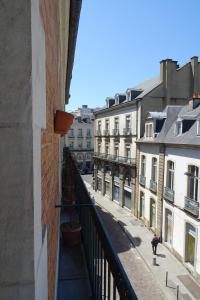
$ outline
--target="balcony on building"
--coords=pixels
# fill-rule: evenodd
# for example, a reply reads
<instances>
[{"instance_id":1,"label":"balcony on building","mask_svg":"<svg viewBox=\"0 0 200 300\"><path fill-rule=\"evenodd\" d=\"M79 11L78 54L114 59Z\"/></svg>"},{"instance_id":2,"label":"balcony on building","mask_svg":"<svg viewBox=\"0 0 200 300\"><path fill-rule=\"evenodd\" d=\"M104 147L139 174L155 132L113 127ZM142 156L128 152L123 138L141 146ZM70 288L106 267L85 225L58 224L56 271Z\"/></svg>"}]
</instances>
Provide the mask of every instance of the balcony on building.
<instances>
[{"instance_id":1,"label":"balcony on building","mask_svg":"<svg viewBox=\"0 0 200 300\"><path fill-rule=\"evenodd\" d=\"M127 127L123 129L123 134L126 136L128 136L132 134L131 128L127 128Z\"/></svg>"},{"instance_id":2,"label":"balcony on building","mask_svg":"<svg viewBox=\"0 0 200 300\"><path fill-rule=\"evenodd\" d=\"M68 138L74 138L75 137L74 134L70 134L69 133Z\"/></svg>"},{"instance_id":3,"label":"balcony on building","mask_svg":"<svg viewBox=\"0 0 200 300\"><path fill-rule=\"evenodd\" d=\"M83 138L83 134L81 134L79 133L77 137L77 138L82 139Z\"/></svg>"},{"instance_id":4,"label":"balcony on building","mask_svg":"<svg viewBox=\"0 0 200 300\"><path fill-rule=\"evenodd\" d=\"M184 209L196 217L199 217L199 202L197 202L197 201L186 196L185 197Z\"/></svg>"},{"instance_id":5,"label":"balcony on building","mask_svg":"<svg viewBox=\"0 0 200 300\"><path fill-rule=\"evenodd\" d=\"M106 129L105 131L104 129L104 136L110 136L110 130Z\"/></svg>"},{"instance_id":6,"label":"balcony on building","mask_svg":"<svg viewBox=\"0 0 200 300\"><path fill-rule=\"evenodd\" d=\"M145 187L146 183L146 177L145 176L141 174L139 177L139 181L140 185L141 185Z\"/></svg>"},{"instance_id":7,"label":"balcony on building","mask_svg":"<svg viewBox=\"0 0 200 300\"><path fill-rule=\"evenodd\" d=\"M91 133L87 133L86 136L87 139L91 139L92 138Z\"/></svg>"},{"instance_id":8,"label":"balcony on building","mask_svg":"<svg viewBox=\"0 0 200 300\"><path fill-rule=\"evenodd\" d=\"M105 153L101 153L95 152L94 155L94 157L100 159L112 162L116 163L114 162L116 162L120 164L127 165L135 165L136 163L134 158L126 157L110 154Z\"/></svg>"},{"instance_id":9,"label":"balcony on building","mask_svg":"<svg viewBox=\"0 0 200 300\"><path fill-rule=\"evenodd\" d=\"M79 224L80 232L79 236L75 231L75 236L68 235L67 237L62 234L60 238L60 247L58 283L58 295L57 299L102 299L111 299L136 300L138 299L132 287L120 261L111 244L110 239L105 229L102 221L95 205L78 171L74 160L67 148L64 148L64 156L62 176L62 185L67 191L67 196L70 189L70 195L73 199L69 205L69 197L66 198L66 202L57 205L55 209L61 209L61 224L76 220L76 224Z\"/></svg>"},{"instance_id":10,"label":"balcony on building","mask_svg":"<svg viewBox=\"0 0 200 300\"><path fill-rule=\"evenodd\" d=\"M151 179L150 182L150 190L155 193L157 192L157 182L155 182L155 181Z\"/></svg>"},{"instance_id":11,"label":"balcony on building","mask_svg":"<svg viewBox=\"0 0 200 300\"><path fill-rule=\"evenodd\" d=\"M164 198L169 201L173 203L174 201L174 191L170 188L169 187L165 187L164 190Z\"/></svg>"},{"instance_id":12,"label":"balcony on building","mask_svg":"<svg viewBox=\"0 0 200 300\"><path fill-rule=\"evenodd\" d=\"M119 130L120 129L116 128L114 129L113 130L113 135L115 136L119 136Z\"/></svg>"},{"instance_id":13,"label":"balcony on building","mask_svg":"<svg viewBox=\"0 0 200 300\"><path fill-rule=\"evenodd\" d=\"M102 137L100 136L102 136L101 131L102 130L97 130L96 132L96 136Z\"/></svg>"}]
</instances>

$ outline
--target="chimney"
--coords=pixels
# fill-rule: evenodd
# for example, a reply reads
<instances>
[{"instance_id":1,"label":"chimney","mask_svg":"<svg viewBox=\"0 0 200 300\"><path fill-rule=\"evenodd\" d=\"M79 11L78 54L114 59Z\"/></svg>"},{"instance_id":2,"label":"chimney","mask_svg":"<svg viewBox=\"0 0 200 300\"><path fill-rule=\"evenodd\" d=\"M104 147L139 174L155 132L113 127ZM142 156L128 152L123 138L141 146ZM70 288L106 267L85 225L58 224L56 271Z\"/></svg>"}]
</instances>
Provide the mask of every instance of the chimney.
<instances>
[{"instance_id":1,"label":"chimney","mask_svg":"<svg viewBox=\"0 0 200 300\"><path fill-rule=\"evenodd\" d=\"M191 99L189 99L189 103L188 106L189 104L189 109L190 111L196 108L200 105L200 92L196 93L193 93L193 95Z\"/></svg>"},{"instance_id":2,"label":"chimney","mask_svg":"<svg viewBox=\"0 0 200 300\"><path fill-rule=\"evenodd\" d=\"M193 56L191 59L191 65L193 77L193 93L198 93L200 87L198 87L198 56Z\"/></svg>"},{"instance_id":3,"label":"chimney","mask_svg":"<svg viewBox=\"0 0 200 300\"><path fill-rule=\"evenodd\" d=\"M170 105L171 93L171 84L173 80L174 75L176 71L179 66L177 63L177 61L173 61L172 59L165 59L160 62L160 79L162 83L163 81L164 91L164 96L166 101L166 105Z\"/></svg>"}]
</instances>

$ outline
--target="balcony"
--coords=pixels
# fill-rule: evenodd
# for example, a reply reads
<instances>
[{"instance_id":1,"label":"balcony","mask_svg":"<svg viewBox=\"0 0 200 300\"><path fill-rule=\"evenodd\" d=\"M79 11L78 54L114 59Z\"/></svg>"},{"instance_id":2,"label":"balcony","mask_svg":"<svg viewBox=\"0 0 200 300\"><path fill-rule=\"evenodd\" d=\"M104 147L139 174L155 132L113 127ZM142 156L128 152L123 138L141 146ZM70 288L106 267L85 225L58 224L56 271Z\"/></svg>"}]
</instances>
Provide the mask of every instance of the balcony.
<instances>
[{"instance_id":1,"label":"balcony","mask_svg":"<svg viewBox=\"0 0 200 300\"><path fill-rule=\"evenodd\" d=\"M157 192L157 182L156 182L151 179L150 182L150 190L155 193Z\"/></svg>"},{"instance_id":2,"label":"balcony","mask_svg":"<svg viewBox=\"0 0 200 300\"><path fill-rule=\"evenodd\" d=\"M186 196L185 198L185 202L184 209L190 213L197 217L199 217L199 202L195 201L195 200L190 198Z\"/></svg>"},{"instance_id":3,"label":"balcony","mask_svg":"<svg viewBox=\"0 0 200 300\"><path fill-rule=\"evenodd\" d=\"M115 128L114 130L113 128L113 135L115 136L119 136L119 129Z\"/></svg>"},{"instance_id":4,"label":"balcony","mask_svg":"<svg viewBox=\"0 0 200 300\"><path fill-rule=\"evenodd\" d=\"M140 185L144 186L145 188L146 182L146 177L142 175L139 176L139 181Z\"/></svg>"},{"instance_id":5,"label":"balcony","mask_svg":"<svg viewBox=\"0 0 200 300\"><path fill-rule=\"evenodd\" d=\"M96 132L96 136L102 137L100 136L102 136L101 131L102 130L97 130Z\"/></svg>"},{"instance_id":6,"label":"balcony","mask_svg":"<svg viewBox=\"0 0 200 300\"><path fill-rule=\"evenodd\" d=\"M71 148L73 147L69 147L69 151L72 152L92 152L95 150L92 148L75 147Z\"/></svg>"},{"instance_id":7,"label":"balcony","mask_svg":"<svg viewBox=\"0 0 200 300\"><path fill-rule=\"evenodd\" d=\"M110 136L110 132L107 128L105 131L104 129L104 136Z\"/></svg>"},{"instance_id":8,"label":"balcony","mask_svg":"<svg viewBox=\"0 0 200 300\"><path fill-rule=\"evenodd\" d=\"M79 253L77 247L62 249L64 245L61 240L61 245L59 271L59 284L58 289L59 295L66 295L67 300L68 298L68 294L74 295L68 299L83 299L83 294L85 299L111 299L136 300L138 299L131 285L120 261L111 244L110 239L105 230L96 208L75 165L75 161L71 157L70 153L65 150L64 155L63 181L65 185L76 181L73 188L75 199L74 204L65 204L57 205L56 207L61 209L61 220L62 218L62 214L69 210L76 214L80 223L81 231L80 249ZM81 256L85 257L86 265L84 267L84 260ZM88 272L83 271L87 267ZM75 271L71 268L75 266ZM65 278L70 279L70 283ZM79 297L75 296L79 293ZM76 271L77 276L74 275ZM67 217L65 214L65 220ZM88 287L88 281L90 286Z\"/></svg>"},{"instance_id":9,"label":"balcony","mask_svg":"<svg viewBox=\"0 0 200 300\"><path fill-rule=\"evenodd\" d=\"M75 138L75 136L71 134L67 136L69 137L67 138L71 138L69 139L73 138L71 139Z\"/></svg>"},{"instance_id":10,"label":"balcony","mask_svg":"<svg viewBox=\"0 0 200 300\"><path fill-rule=\"evenodd\" d=\"M86 134L86 139L91 139L92 137L92 135L90 134Z\"/></svg>"},{"instance_id":11,"label":"balcony","mask_svg":"<svg viewBox=\"0 0 200 300\"><path fill-rule=\"evenodd\" d=\"M119 164L130 165L135 165L135 163L136 163L134 158L123 157L121 156L114 155L103 153L99 153L95 152L94 155L95 158L97 158L112 162L118 162Z\"/></svg>"},{"instance_id":12,"label":"balcony","mask_svg":"<svg viewBox=\"0 0 200 300\"><path fill-rule=\"evenodd\" d=\"M170 187L165 187L164 190L164 198L169 201L173 203L174 201L174 191L169 188Z\"/></svg>"},{"instance_id":13,"label":"balcony","mask_svg":"<svg viewBox=\"0 0 200 300\"><path fill-rule=\"evenodd\" d=\"M83 137L83 135L82 134L78 134L77 138L82 139Z\"/></svg>"},{"instance_id":14,"label":"balcony","mask_svg":"<svg viewBox=\"0 0 200 300\"><path fill-rule=\"evenodd\" d=\"M123 130L123 134L127 136L131 135L132 133L131 128L124 128Z\"/></svg>"}]
</instances>

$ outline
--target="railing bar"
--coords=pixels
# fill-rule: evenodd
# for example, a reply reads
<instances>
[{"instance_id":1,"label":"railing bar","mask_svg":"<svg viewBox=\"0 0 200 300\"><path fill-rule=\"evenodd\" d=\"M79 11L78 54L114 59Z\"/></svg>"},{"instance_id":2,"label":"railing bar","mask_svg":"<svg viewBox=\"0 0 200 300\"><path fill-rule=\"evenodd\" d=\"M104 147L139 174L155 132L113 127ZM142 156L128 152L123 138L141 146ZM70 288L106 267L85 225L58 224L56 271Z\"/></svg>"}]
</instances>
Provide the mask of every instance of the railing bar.
<instances>
[{"instance_id":1,"label":"railing bar","mask_svg":"<svg viewBox=\"0 0 200 300\"><path fill-rule=\"evenodd\" d=\"M99 299L99 282L100 284L99 279L99 270L100 272L99 268L100 270L99 259L99 239L97 239L97 299Z\"/></svg>"},{"instance_id":2,"label":"railing bar","mask_svg":"<svg viewBox=\"0 0 200 300\"><path fill-rule=\"evenodd\" d=\"M116 285L114 279L113 280L113 300L117 299L116 298Z\"/></svg>"},{"instance_id":3,"label":"railing bar","mask_svg":"<svg viewBox=\"0 0 200 300\"><path fill-rule=\"evenodd\" d=\"M108 300L110 300L110 295L111 281L111 275L110 266L108 263Z\"/></svg>"},{"instance_id":4,"label":"railing bar","mask_svg":"<svg viewBox=\"0 0 200 300\"><path fill-rule=\"evenodd\" d=\"M103 269L103 256L102 258L103 255L102 250L102 246L100 242L100 299L102 299L102 287L103 289L102 283Z\"/></svg>"},{"instance_id":5,"label":"railing bar","mask_svg":"<svg viewBox=\"0 0 200 300\"><path fill-rule=\"evenodd\" d=\"M106 285L107 281L107 275L106 277L107 273L107 264L105 254L104 252L104 300L106 300L106 296L107 290L106 288L107 284Z\"/></svg>"}]
</instances>

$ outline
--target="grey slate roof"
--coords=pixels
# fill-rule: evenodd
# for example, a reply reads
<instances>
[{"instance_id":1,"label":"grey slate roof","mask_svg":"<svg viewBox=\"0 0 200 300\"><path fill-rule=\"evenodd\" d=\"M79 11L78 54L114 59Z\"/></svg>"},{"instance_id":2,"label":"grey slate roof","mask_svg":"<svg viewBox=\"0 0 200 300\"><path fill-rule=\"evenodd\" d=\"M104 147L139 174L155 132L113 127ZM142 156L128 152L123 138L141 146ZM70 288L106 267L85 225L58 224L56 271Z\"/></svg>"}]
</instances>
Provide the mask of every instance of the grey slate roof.
<instances>
[{"instance_id":1,"label":"grey slate roof","mask_svg":"<svg viewBox=\"0 0 200 300\"><path fill-rule=\"evenodd\" d=\"M197 135L197 123L199 119L200 121L200 106L199 106L195 109L189 112L189 108L187 104L186 106L169 106L165 109L167 116L167 117L162 128L160 133L155 138L151 139L146 138L144 137L138 140L138 142L147 143L159 143L179 145L200 145L200 136ZM194 123L189 130L179 135L176 134L176 121L178 120L192 120L196 121Z\"/></svg>"},{"instance_id":2,"label":"grey slate roof","mask_svg":"<svg viewBox=\"0 0 200 300\"><path fill-rule=\"evenodd\" d=\"M138 95L135 99L140 99L142 98L154 89L161 84L161 81L159 76L157 77L155 77L145 81L134 87L134 89L141 90L142 92L142 93Z\"/></svg>"}]
</instances>

